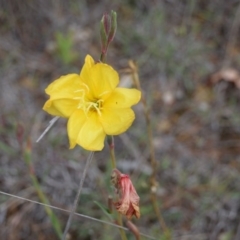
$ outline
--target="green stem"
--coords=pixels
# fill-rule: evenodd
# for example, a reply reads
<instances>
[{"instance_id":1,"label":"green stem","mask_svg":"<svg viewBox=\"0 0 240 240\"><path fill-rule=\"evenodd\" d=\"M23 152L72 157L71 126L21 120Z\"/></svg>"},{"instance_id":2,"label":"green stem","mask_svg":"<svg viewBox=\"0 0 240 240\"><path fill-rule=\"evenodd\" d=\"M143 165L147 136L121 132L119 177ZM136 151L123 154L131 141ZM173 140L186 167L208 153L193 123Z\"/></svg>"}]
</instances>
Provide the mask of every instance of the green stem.
<instances>
[{"instance_id":1,"label":"green stem","mask_svg":"<svg viewBox=\"0 0 240 240\"><path fill-rule=\"evenodd\" d=\"M127 237L125 231L123 229L119 229L120 231L121 239L123 240L127 240ZM123 216L119 213L117 213L117 220L119 225L122 226L123 226L122 217Z\"/></svg>"},{"instance_id":2,"label":"green stem","mask_svg":"<svg viewBox=\"0 0 240 240\"><path fill-rule=\"evenodd\" d=\"M114 137L112 136L108 136L108 141L110 152L112 167L112 169L115 169L116 167L115 149L114 142ZM118 211L117 214L117 221L120 226L123 226L122 217L122 216ZM127 237L125 231L123 229L119 229L120 231L121 239L123 240L127 240Z\"/></svg>"},{"instance_id":3,"label":"green stem","mask_svg":"<svg viewBox=\"0 0 240 240\"><path fill-rule=\"evenodd\" d=\"M116 162L115 153L114 138L113 136L110 136L111 139L110 140L109 146L110 150L111 161L112 165L112 169L115 169L116 167Z\"/></svg>"},{"instance_id":4,"label":"green stem","mask_svg":"<svg viewBox=\"0 0 240 240\"><path fill-rule=\"evenodd\" d=\"M103 63L105 63L106 59L106 51L105 53L103 52L102 52L100 57L100 61Z\"/></svg>"}]
</instances>

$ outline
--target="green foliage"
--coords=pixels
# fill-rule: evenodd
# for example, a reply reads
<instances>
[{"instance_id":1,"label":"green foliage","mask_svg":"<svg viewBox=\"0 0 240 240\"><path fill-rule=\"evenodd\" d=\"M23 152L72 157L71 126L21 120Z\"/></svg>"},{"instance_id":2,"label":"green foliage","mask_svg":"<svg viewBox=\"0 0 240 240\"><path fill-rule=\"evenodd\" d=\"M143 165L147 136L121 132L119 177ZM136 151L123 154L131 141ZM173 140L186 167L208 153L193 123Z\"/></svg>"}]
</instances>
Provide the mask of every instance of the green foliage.
<instances>
[{"instance_id":1,"label":"green foliage","mask_svg":"<svg viewBox=\"0 0 240 240\"><path fill-rule=\"evenodd\" d=\"M70 33L66 34L60 33L62 32L57 32L55 36L57 45L57 52L60 59L64 64L70 64L75 61L78 56L74 51L73 48L74 47L73 38L71 34Z\"/></svg>"}]
</instances>

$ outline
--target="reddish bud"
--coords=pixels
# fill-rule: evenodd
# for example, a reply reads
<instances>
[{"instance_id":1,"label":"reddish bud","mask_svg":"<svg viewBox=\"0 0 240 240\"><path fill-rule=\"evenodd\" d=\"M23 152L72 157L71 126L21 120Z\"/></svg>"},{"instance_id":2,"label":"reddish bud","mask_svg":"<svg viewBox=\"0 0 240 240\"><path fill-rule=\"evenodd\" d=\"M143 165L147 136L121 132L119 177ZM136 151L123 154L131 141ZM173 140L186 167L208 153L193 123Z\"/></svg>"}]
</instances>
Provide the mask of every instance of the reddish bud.
<instances>
[{"instance_id":1,"label":"reddish bud","mask_svg":"<svg viewBox=\"0 0 240 240\"><path fill-rule=\"evenodd\" d=\"M134 215L138 218L140 218L139 199L140 201L140 199L128 175L124 174L122 174L119 170L115 169L114 169L111 176L111 180L112 184L116 187L118 193L119 193L120 197L119 201L115 202L114 205L116 207L117 211L124 215L129 219Z\"/></svg>"},{"instance_id":2,"label":"reddish bud","mask_svg":"<svg viewBox=\"0 0 240 240\"><path fill-rule=\"evenodd\" d=\"M111 19L109 15L108 14L104 14L102 19L104 28L106 35L108 35L110 30L111 24Z\"/></svg>"},{"instance_id":3,"label":"reddish bud","mask_svg":"<svg viewBox=\"0 0 240 240\"><path fill-rule=\"evenodd\" d=\"M102 48L102 53L106 53L108 45L108 36L111 23L111 22L110 18L108 14L104 14L101 20L100 29L101 42Z\"/></svg>"}]
</instances>

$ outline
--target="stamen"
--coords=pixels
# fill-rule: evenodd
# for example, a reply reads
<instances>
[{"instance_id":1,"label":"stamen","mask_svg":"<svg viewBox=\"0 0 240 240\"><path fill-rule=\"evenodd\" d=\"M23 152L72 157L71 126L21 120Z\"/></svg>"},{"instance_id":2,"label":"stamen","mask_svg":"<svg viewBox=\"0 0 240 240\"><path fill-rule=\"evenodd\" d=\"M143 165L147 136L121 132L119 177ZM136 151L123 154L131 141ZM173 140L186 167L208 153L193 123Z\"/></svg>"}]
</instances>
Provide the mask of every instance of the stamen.
<instances>
[{"instance_id":1,"label":"stamen","mask_svg":"<svg viewBox=\"0 0 240 240\"><path fill-rule=\"evenodd\" d=\"M96 108L95 104L91 102L87 102L88 106L89 105L86 110L87 110L87 113L92 107L95 108Z\"/></svg>"},{"instance_id":2,"label":"stamen","mask_svg":"<svg viewBox=\"0 0 240 240\"><path fill-rule=\"evenodd\" d=\"M99 108L101 109L102 107L102 105L104 101L101 99L100 98L97 102Z\"/></svg>"},{"instance_id":3,"label":"stamen","mask_svg":"<svg viewBox=\"0 0 240 240\"><path fill-rule=\"evenodd\" d=\"M78 109L82 109L83 111L87 118L88 112L92 110L97 112L100 116L101 114L101 112L103 101L102 99L90 101L87 100L87 98L85 98L86 90L89 91L89 87L84 83L80 83L87 89L79 89L73 92L79 92L81 96L74 97L74 99L79 100L79 103L77 107ZM104 93L100 95L103 95L107 93L107 92Z\"/></svg>"},{"instance_id":4,"label":"stamen","mask_svg":"<svg viewBox=\"0 0 240 240\"><path fill-rule=\"evenodd\" d=\"M81 85L83 85L89 93L89 90L90 92L88 85L82 82L81 81Z\"/></svg>"},{"instance_id":5,"label":"stamen","mask_svg":"<svg viewBox=\"0 0 240 240\"><path fill-rule=\"evenodd\" d=\"M97 112L101 117L101 112L99 108L95 107L97 108L95 108Z\"/></svg>"}]
</instances>

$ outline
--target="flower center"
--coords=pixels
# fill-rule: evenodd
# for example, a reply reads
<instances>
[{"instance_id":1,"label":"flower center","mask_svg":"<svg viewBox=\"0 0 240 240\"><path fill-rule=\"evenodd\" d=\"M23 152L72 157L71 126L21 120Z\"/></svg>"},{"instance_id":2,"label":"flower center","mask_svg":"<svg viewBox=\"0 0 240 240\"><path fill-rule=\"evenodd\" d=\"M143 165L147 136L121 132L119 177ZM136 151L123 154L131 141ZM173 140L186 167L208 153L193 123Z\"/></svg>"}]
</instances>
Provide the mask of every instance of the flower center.
<instances>
[{"instance_id":1,"label":"flower center","mask_svg":"<svg viewBox=\"0 0 240 240\"><path fill-rule=\"evenodd\" d=\"M86 93L90 92L89 91L89 89L87 85L83 84L83 88L75 91L80 96L73 98L79 100L79 102L77 108L83 110L86 116L88 116L88 112L91 111L93 111L98 113L98 115L101 115L101 111L103 103L103 101L102 99L98 99L90 100L86 97Z\"/></svg>"},{"instance_id":2,"label":"flower center","mask_svg":"<svg viewBox=\"0 0 240 240\"><path fill-rule=\"evenodd\" d=\"M93 101L81 101L79 104L78 108L79 108L83 109L86 115L87 115L89 111L95 111L100 115L101 115L101 111L103 100L101 99Z\"/></svg>"}]
</instances>

